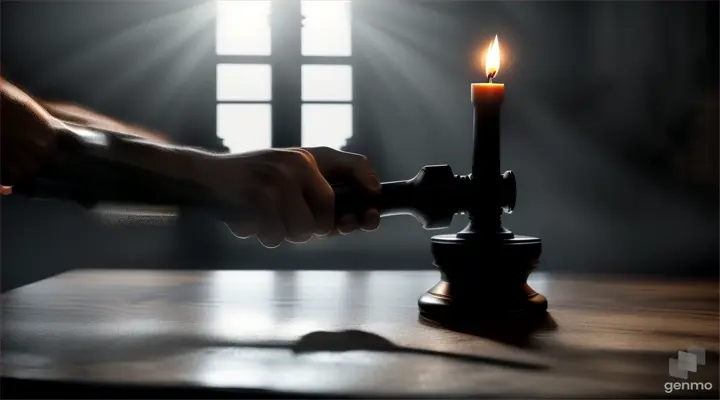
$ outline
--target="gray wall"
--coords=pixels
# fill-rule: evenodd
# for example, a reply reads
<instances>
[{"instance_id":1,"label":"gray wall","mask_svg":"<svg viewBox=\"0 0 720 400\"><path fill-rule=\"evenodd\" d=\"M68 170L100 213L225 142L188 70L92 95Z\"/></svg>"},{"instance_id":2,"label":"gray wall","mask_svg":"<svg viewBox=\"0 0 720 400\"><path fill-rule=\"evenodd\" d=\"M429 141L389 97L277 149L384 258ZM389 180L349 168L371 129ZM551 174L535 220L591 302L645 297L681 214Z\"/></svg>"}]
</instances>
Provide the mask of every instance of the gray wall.
<instances>
[{"instance_id":1,"label":"gray wall","mask_svg":"<svg viewBox=\"0 0 720 400\"><path fill-rule=\"evenodd\" d=\"M542 270L653 272L658 273L716 273L718 248L717 2L530 2L355 0L354 45L357 134L348 149L368 154L384 180L409 179L424 165L449 163L457 173L470 172L471 118L468 83L482 79L471 55L497 33L506 57L498 79L506 84L506 100L503 111L503 167L515 171L520 182L517 212L505 219L508 227L518 233L539 236L545 240ZM2 3L2 73L41 97L68 99L124 119L165 131L184 143L212 146L214 127L214 59L212 22L194 7L199 1L106 2L32 1ZM11 198L2 200L2 275L4 288L73 267L150 268L431 268L428 241L430 235L409 217L383 220L380 231L326 240L316 244L267 250L250 241L237 242L223 227L200 216L187 215L173 226L107 227L74 206L32 203ZM458 216L452 229L461 229L466 221Z\"/></svg>"}]
</instances>

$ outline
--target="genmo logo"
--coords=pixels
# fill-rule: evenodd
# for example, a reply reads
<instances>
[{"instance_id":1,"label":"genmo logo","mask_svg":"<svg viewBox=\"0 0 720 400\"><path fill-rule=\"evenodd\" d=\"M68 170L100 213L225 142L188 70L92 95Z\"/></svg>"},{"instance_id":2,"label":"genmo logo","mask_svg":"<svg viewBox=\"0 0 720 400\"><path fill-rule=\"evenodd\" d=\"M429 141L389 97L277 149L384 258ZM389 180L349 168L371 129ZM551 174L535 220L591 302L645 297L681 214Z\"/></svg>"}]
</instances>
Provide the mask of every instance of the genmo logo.
<instances>
[{"instance_id":1,"label":"genmo logo","mask_svg":"<svg viewBox=\"0 0 720 400\"><path fill-rule=\"evenodd\" d=\"M678 351L678 358L669 358L669 375L675 378L687 380L690 372L694 373L698 371L698 367L706 364L706 354L705 349L698 347L690 347L685 351ZM664 389L667 394L679 391L689 391L712 390L713 386L711 382L679 382L665 382Z\"/></svg>"},{"instance_id":2,"label":"genmo logo","mask_svg":"<svg viewBox=\"0 0 720 400\"><path fill-rule=\"evenodd\" d=\"M665 393L672 393L678 391L684 391L691 390L691 391L708 390L706 391L712 390L713 386L711 382L665 382L664 387Z\"/></svg>"}]
</instances>

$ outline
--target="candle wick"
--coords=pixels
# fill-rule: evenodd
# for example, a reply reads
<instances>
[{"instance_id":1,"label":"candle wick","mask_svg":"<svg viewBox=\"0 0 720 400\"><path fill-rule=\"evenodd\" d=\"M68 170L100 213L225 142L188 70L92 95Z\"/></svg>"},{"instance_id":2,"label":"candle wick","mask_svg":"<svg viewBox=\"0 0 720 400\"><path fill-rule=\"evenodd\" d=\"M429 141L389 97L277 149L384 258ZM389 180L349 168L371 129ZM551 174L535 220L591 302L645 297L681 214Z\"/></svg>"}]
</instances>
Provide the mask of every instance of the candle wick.
<instances>
[{"instance_id":1,"label":"candle wick","mask_svg":"<svg viewBox=\"0 0 720 400\"><path fill-rule=\"evenodd\" d=\"M493 79L491 75L489 78L488 76L488 83L493 83Z\"/></svg>"}]
</instances>

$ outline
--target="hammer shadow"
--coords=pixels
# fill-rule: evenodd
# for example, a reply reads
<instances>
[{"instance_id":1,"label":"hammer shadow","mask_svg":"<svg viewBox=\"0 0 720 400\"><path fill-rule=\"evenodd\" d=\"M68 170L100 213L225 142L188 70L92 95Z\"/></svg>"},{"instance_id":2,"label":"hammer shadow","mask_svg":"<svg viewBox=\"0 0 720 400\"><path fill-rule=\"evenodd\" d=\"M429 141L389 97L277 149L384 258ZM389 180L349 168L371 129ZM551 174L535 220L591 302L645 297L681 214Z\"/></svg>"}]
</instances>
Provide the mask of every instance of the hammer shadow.
<instances>
[{"instance_id":1,"label":"hammer shadow","mask_svg":"<svg viewBox=\"0 0 720 400\"><path fill-rule=\"evenodd\" d=\"M295 354L302 354L318 352L373 351L388 353L423 355L444 358L453 360L487 364L502 367L526 370L544 370L549 368L540 364L502 359L493 357L456 353L452 353L397 345L389 340L379 335L359 330L345 330L336 332L318 331L309 333L300 338L291 348Z\"/></svg>"},{"instance_id":2,"label":"hammer shadow","mask_svg":"<svg viewBox=\"0 0 720 400\"><path fill-rule=\"evenodd\" d=\"M293 341L276 340L260 341L246 341L224 340L208 337L163 334L138 340L132 338L116 341L112 345L96 343L96 351L86 351L55 349L51 351L63 361L80 365L85 364L135 362L161 358L201 349L237 349L241 348L289 350L296 356L327 352L340 353L355 351L365 351L386 354L404 354L428 356L456 361L483 364L494 366L524 370L545 370L550 367L541 364L477 355L446 352L398 345L383 337L374 333L358 330L344 330L342 331L316 331L308 333Z\"/></svg>"}]
</instances>

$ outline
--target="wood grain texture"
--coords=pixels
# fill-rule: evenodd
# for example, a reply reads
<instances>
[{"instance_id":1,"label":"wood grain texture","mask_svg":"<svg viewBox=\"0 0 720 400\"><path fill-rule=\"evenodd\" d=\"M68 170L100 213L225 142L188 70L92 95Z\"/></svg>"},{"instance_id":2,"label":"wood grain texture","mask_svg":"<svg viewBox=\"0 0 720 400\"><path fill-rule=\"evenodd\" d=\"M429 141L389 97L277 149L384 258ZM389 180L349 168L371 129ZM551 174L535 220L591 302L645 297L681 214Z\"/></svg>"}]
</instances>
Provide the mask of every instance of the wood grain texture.
<instances>
[{"instance_id":1,"label":"wood grain texture","mask_svg":"<svg viewBox=\"0 0 720 400\"><path fill-rule=\"evenodd\" d=\"M493 326L480 335L454 332L419 323L416 299L438 280L437 272L247 271L187 272L78 270L18 289L4 296L2 322L2 377L13 378L100 383L190 386L272 391L310 395L567 398L688 397L718 397L718 283L714 281L677 281L610 276L604 277L531 275L530 284L550 301L548 324L532 331L509 331ZM682 381L668 376L669 358L692 345L707 348L707 360L686 382L712 382L713 390L664 393L664 382Z\"/></svg>"}]
</instances>

